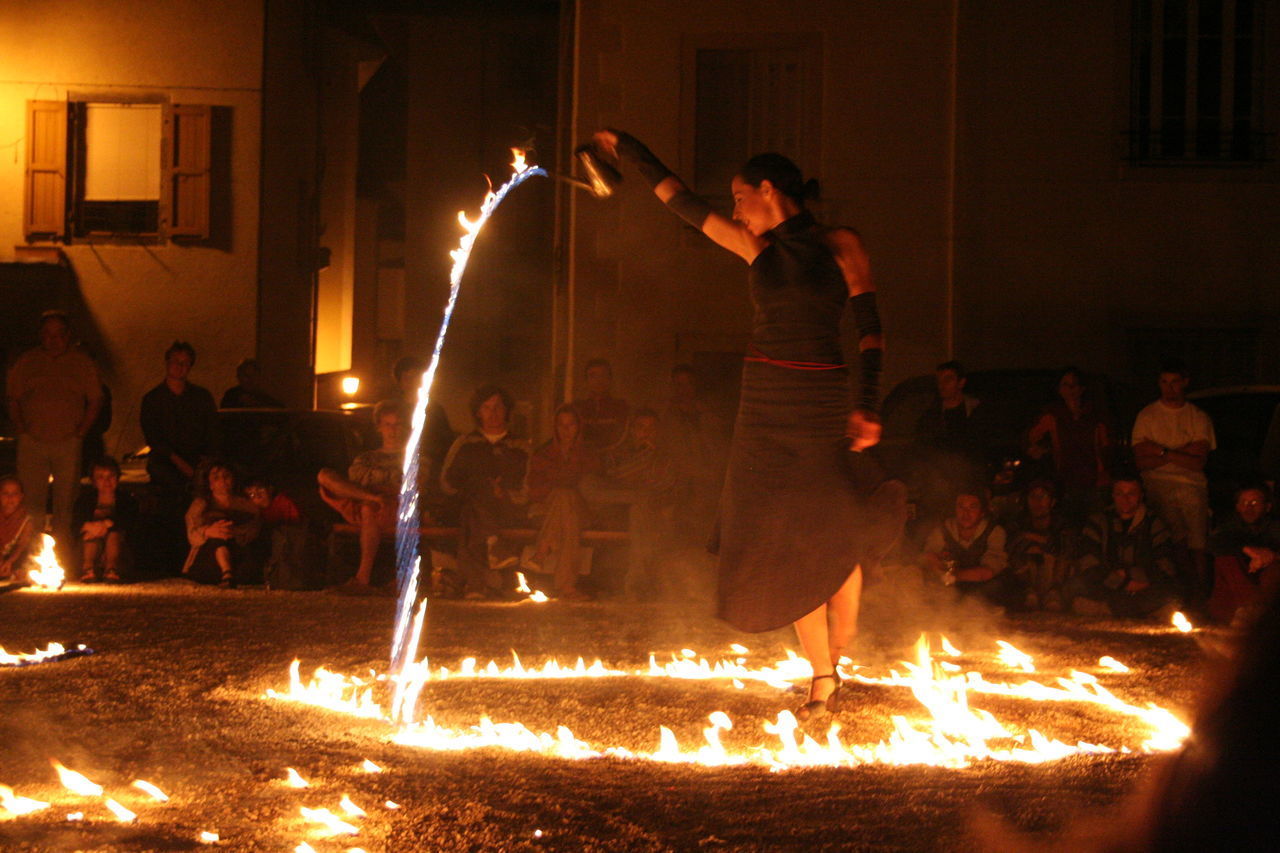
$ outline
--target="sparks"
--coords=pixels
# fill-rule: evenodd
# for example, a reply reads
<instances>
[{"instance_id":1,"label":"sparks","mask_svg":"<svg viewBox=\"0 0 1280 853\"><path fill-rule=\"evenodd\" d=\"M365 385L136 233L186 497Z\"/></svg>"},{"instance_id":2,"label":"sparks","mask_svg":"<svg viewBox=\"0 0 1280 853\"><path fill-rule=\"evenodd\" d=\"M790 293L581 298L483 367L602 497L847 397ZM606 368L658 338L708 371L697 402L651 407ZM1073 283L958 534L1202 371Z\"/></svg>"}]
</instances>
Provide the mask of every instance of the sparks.
<instances>
[{"instance_id":1,"label":"sparks","mask_svg":"<svg viewBox=\"0 0 1280 853\"><path fill-rule=\"evenodd\" d=\"M450 275L450 291L430 361L422 377L412 418L412 428L405 452L397 529L397 574L399 585L399 596L391 650L391 673L404 674L416 655L418 634L410 638L410 614L417 598L421 561L418 552L418 478L419 450L432 388L451 317L455 308L461 283L474 243L485 224L510 191L533 176L548 176L544 169L527 166L524 151L513 148L513 174L499 189L486 194L477 219L471 220L460 210L458 220L464 231L457 248L450 253L453 263Z\"/></svg>"}]
</instances>

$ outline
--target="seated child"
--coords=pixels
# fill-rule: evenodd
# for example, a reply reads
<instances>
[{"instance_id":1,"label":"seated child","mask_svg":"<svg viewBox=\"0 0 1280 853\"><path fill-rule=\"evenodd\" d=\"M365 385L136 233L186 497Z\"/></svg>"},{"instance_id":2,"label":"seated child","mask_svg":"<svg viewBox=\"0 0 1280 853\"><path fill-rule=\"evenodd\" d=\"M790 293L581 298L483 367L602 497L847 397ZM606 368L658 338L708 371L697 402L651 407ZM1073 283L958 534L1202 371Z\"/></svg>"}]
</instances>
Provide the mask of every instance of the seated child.
<instances>
[{"instance_id":1,"label":"seated child","mask_svg":"<svg viewBox=\"0 0 1280 853\"><path fill-rule=\"evenodd\" d=\"M271 483L263 478L255 478L250 481L245 491L249 500L259 508L264 533L255 540L257 563L263 566L264 581L268 589L303 589L307 587L305 571L308 542L307 528L297 504L288 496L277 491Z\"/></svg>"},{"instance_id":2,"label":"seated child","mask_svg":"<svg viewBox=\"0 0 1280 853\"><path fill-rule=\"evenodd\" d=\"M73 508L73 529L80 533L82 548L81 582L92 583L101 579L111 583L120 582L129 537L136 528L139 510L136 500L126 492L119 491L120 467L113 457L103 457L93 463L91 470L91 488L81 492Z\"/></svg>"},{"instance_id":3,"label":"seated child","mask_svg":"<svg viewBox=\"0 0 1280 853\"><path fill-rule=\"evenodd\" d=\"M38 545L38 536L32 520L24 505L24 490L21 482L15 475L0 476L0 580L20 581L25 580L26 571L31 567L33 554Z\"/></svg>"},{"instance_id":4,"label":"seated child","mask_svg":"<svg viewBox=\"0 0 1280 853\"><path fill-rule=\"evenodd\" d=\"M1025 603L1028 609L1062 610L1061 585L1072 573L1076 534L1057 511L1057 488L1053 480L1032 480L1026 491L1025 512L1011 532L1008 547L1009 568L1021 578L1027 591Z\"/></svg>"}]
</instances>

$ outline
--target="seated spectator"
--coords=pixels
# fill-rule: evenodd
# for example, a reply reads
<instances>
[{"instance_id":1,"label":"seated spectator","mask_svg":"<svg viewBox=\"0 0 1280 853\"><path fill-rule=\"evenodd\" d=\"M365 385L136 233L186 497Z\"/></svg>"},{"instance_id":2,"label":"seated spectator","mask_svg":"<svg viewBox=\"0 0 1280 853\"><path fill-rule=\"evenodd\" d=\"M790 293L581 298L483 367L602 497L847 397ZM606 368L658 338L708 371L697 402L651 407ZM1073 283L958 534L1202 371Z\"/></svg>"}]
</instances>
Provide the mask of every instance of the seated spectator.
<instances>
[{"instance_id":1,"label":"seated spectator","mask_svg":"<svg viewBox=\"0 0 1280 853\"><path fill-rule=\"evenodd\" d=\"M216 584L224 588L232 588L239 583L247 568L247 547L260 532L260 517L257 506L237 492L234 472L228 465L215 461L202 465L197 475L198 494L186 513L187 537L191 547L182 571L185 576L201 584Z\"/></svg>"},{"instance_id":2,"label":"seated spectator","mask_svg":"<svg viewBox=\"0 0 1280 853\"><path fill-rule=\"evenodd\" d=\"M1173 607L1176 601L1176 586L1170 534L1163 521L1146 507L1142 482L1137 474L1126 472L1113 477L1111 508L1092 516L1081 533L1078 573L1063 585L1063 599L1076 613L1144 618Z\"/></svg>"},{"instance_id":3,"label":"seated spectator","mask_svg":"<svg viewBox=\"0 0 1280 853\"><path fill-rule=\"evenodd\" d=\"M396 531L406 443L408 437L407 420L400 402L387 399L377 404L374 410L374 422L381 441L379 449L363 452L352 461L346 477L331 468L322 469L317 476L322 499L343 517L346 522L359 527L360 560L354 577L342 587L343 591L362 593L371 591L372 573L379 545L384 536L394 536Z\"/></svg>"},{"instance_id":4,"label":"seated spectator","mask_svg":"<svg viewBox=\"0 0 1280 853\"><path fill-rule=\"evenodd\" d=\"M582 420L583 440L588 448L597 452L603 452L619 444L626 433L630 408L626 402L612 396L612 369L609 361L603 358L589 360L585 369L586 396L572 402Z\"/></svg>"},{"instance_id":5,"label":"seated spectator","mask_svg":"<svg viewBox=\"0 0 1280 853\"><path fill-rule=\"evenodd\" d=\"M531 557L522 563L522 568L540 572L548 555L555 555L555 588L557 597L572 601L589 600L591 596L578 588L580 557L580 533L590 517L590 511L581 491L582 478L598 470L598 458L584 446L581 435L581 420L571 405L565 404L556 409L554 435L531 455L526 483L531 517L543 517Z\"/></svg>"},{"instance_id":6,"label":"seated spectator","mask_svg":"<svg viewBox=\"0 0 1280 853\"><path fill-rule=\"evenodd\" d=\"M728 448L726 425L704 404L699 395L696 373L691 365L681 364L673 368L671 375L671 396L660 421L661 429L660 446L670 455L679 485L674 516L678 536L688 545L703 546L713 529L723 480Z\"/></svg>"},{"instance_id":7,"label":"seated spectator","mask_svg":"<svg viewBox=\"0 0 1280 853\"><path fill-rule=\"evenodd\" d=\"M1085 399L1082 373L1076 367L1068 367L1061 372L1057 386L1059 399L1048 405L1027 435L1028 454L1032 459L1046 461L1052 465L1053 474L1062 485L1060 510L1074 524L1080 524L1101 505L1100 490L1109 487L1109 459L1111 440L1105 420L1092 401Z\"/></svg>"},{"instance_id":8,"label":"seated spectator","mask_svg":"<svg viewBox=\"0 0 1280 853\"><path fill-rule=\"evenodd\" d=\"M934 528L925 541L923 556L927 576L938 579L965 594L977 594L995 604L1012 609L1020 608L1026 595L1019 579L1013 572L1007 571L1006 531L988 515L984 490L974 488L961 491L955 499L953 516Z\"/></svg>"},{"instance_id":9,"label":"seated spectator","mask_svg":"<svg viewBox=\"0 0 1280 853\"><path fill-rule=\"evenodd\" d=\"M284 408L284 404L263 390L260 365L256 359L247 358L242 360L236 368L237 384L226 391L220 401L220 408Z\"/></svg>"},{"instance_id":10,"label":"seated spectator","mask_svg":"<svg viewBox=\"0 0 1280 853\"><path fill-rule=\"evenodd\" d=\"M245 490L246 496L259 509L263 532L254 542L257 547L257 562L263 566L263 578L267 589L306 589L306 562L308 550L307 528L297 504L288 496L280 492L266 479L259 477L251 480Z\"/></svg>"},{"instance_id":11,"label":"seated spectator","mask_svg":"<svg viewBox=\"0 0 1280 853\"><path fill-rule=\"evenodd\" d=\"M1021 579L1021 584L1027 591L1025 603L1028 609L1062 610L1061 585L1072 574L1076 534L1057 510L1056 485L1050 480L1035 480L1027 487L1024 514L1010 532L1007 549L1010 570Z\"/></svg>"},{"instance_id":12,"label":"seated spectator","mask_svg":"<svg viewBox=\"0 0 1280 853\"><path fill-rule=\"evenodd\" d=\"M1209 603L1209 614L1216 622L1231 623L1240 612L1242 618L1248 618L1260 609L1280 581L1280 522L1270 516L1271 504L1269 489L1263 484L1243 486L1236 494L1235 515L1215 530L1209 540L1208 549L1213 558L1214 584Z\"/></svg>"},{"instance_id":13,"label":"seated spectator","mask_svg":"<svg viewBox=\"0 0 1280 853\"><path fill-rule=\"evenodd\" d=\"M514 569L518 560L510 545L500 540L499 532L502 528L522 525L525 521L524 486L528 455L521 442L509 434L509 419L514 400L498 385L484 385L473 394L470 407L477 428L455 440L445 460L441 477L441 487L446 494L458 495L461 530L457 562L462 575L462 592L468 600L506 599L515 595Z\"/></svg>"},{"instance_id":14,"label":"seated spectator","mask_svg":"<svg viewBox=\"0 0 1280 853\"><path fill-rule=\"evenodd\" d=\"M127 545L137 529L139 507L132 495L119 490L120 468L115 459L108 456L98 460L92 465L90 489L82 490L73 509L73 528L79 532L82 543L81 582L92 583L101 579L111 584L122 581L122 572L127 562Z\"/></svg>"},{"instance_id":15,"label":"seated spectator","mask_svg":"<svg viewBox=\"0 0 1280 853\"><path fill-rule=\"evenodd\" d=\"M32 564L32 557L39 545L39 538L32 518L24 504L25 495L21 481L14 475L0 476L0 580L16 581L25 580L25 574Z\"/></svg>"},{"instance_id":16,"label":"seated spectator","mask_svg":"<svg viewBox=\"0 0 1280 853\"><path fill-rule=\"evenodd\" d=\"M674 464L669 454L658 446L659 417L652 409L640 408L633 412L625 440L606 456L603 479L608 489L588 490L588 499L621 502L628 504L628 528L631 535L628 551L628 568L623 587L624 594L633 600L649 600L661 595L663 582L658 560L670 545L673 532L673 516L678 484Z\"/></svg>"},{"instance_id":17,"label":"seated spectator","mask_svg":"<svg viewBox=\"0 0 1280 853\"><path fill-rule=\"evenodd\" d=\"M444 459L458 434L452 428L445 407L433 398L428 405L419 450L420 479L422 483L420 494L421 505L428 508L433 516L448 516L452 508L449 501L439 492L439 476ZM411 422L417 406L422 378L427 366L425 360L412 356L405 356L396 361L393 370L396 385L392 397L401 401L407 424Z\"/></svg>"}]
</instances>

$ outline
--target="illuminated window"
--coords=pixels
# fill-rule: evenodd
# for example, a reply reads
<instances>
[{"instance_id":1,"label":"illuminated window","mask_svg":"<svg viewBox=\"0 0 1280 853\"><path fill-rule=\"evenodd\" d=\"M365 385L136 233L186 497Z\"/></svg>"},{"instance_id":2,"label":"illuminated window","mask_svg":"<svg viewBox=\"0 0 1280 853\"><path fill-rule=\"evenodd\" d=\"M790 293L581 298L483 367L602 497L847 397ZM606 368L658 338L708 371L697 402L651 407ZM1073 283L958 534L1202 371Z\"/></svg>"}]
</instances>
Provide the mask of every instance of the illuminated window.
<instances>
[{"instance_id":1,"label":"illuminated window","mask_svg":"<svg viewBox=\"0 0 1280 853\"><path fill-rule=\"evenodd\" d=\"M1129 160L1146 165L1217 165L1262 163L1266 156L1261 109L1263 55L1261 2L1257 0L1133 0L1131 103L1129 137Z\"/></svg>"},{"instance_id":2,"label":"illuminated window","mask_svg":"<svg viewBox=\"0 0 1280 853\"><path fill-rule=\"evenodd\" d=\"M213 178L214 108L209 106L65 100L28 102L26 185L23 227L28 240L109 237L210 238L210 200Z\"/></svg>"}]
</instances>

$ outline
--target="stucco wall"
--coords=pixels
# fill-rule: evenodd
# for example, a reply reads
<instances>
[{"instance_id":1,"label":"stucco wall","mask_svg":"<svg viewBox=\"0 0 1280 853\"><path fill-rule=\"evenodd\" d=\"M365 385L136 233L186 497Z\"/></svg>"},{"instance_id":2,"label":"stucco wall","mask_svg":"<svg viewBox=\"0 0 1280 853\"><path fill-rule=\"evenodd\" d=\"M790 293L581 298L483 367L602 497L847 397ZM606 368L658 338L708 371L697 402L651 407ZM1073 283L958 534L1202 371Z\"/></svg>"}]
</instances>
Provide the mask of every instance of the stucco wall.
<instances>
[{"instance_id":1,"label":"stucco wall","mask_svg":"<svg viewBox=\"0 0 1280 853\"><path fill-rule=\"evenodd\" d=\"M0 6L0 199L0 260L14 260L14 247L24 243L22 224L26 102L31 99L58 100L86 95L163 95L173 103L209 104L231 108L229 247L223 248L188 247L170 243L149 246L78 242L64 248L106 351L92 353L103 365L115 399L115 419L106 441L109 451L125 453L141 443L137 406L142 394L162 378L162 352L175 337L190 340L200 355L191 379L219 395L233 383L237 360L253 354L257 319L257 275L262 4L256 0L229 0L215 4L193 0L105 5L91 0L8 0Z\"/></svg>"}]
</instances>

